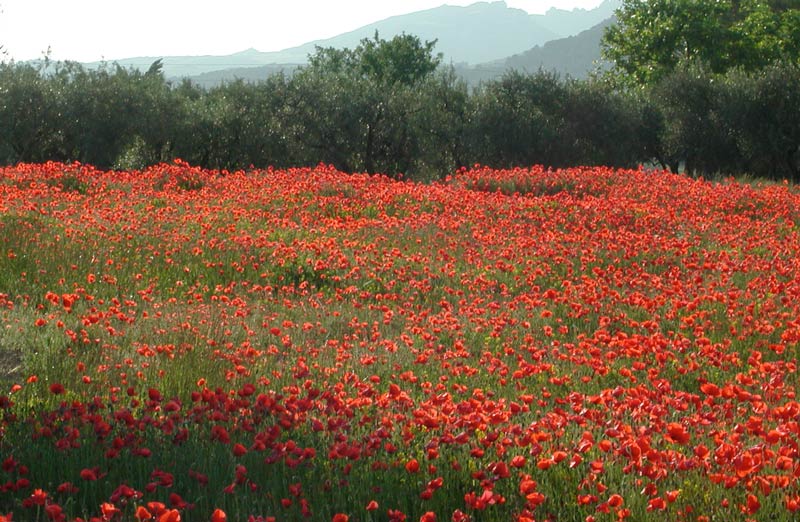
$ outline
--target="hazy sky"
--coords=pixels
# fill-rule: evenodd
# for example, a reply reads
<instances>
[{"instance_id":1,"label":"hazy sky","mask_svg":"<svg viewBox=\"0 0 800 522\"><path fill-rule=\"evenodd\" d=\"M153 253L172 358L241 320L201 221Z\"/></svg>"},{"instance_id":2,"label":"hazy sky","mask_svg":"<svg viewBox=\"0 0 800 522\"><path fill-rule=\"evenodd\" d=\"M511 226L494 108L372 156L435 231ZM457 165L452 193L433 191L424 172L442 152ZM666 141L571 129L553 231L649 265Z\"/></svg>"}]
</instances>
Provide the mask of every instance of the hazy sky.
<instances>
[{"instance_id":1,"label":"hazy sky","mask_svg":"<svg viewBox=\"0 0 800 522\"><path fill-rule=\"evenodd\" d=\"M81 61L110 60L139 56L229 54L253 47L261 51L276 51L318 39L327 38L391 16L436 7L445 3L452 5L470 5L476 0L398 0L394 1L360 0L316 1L304 0L253 1L235 0L139 0L133 1L101 0L0 0L0 44L8 53L6 57L21 60L40 58L49 46L52 59ZM506 0L509 6L535 13L542 13L553 6L565 9L597 7L602 0Z\"/></svg>"}]
</instances>

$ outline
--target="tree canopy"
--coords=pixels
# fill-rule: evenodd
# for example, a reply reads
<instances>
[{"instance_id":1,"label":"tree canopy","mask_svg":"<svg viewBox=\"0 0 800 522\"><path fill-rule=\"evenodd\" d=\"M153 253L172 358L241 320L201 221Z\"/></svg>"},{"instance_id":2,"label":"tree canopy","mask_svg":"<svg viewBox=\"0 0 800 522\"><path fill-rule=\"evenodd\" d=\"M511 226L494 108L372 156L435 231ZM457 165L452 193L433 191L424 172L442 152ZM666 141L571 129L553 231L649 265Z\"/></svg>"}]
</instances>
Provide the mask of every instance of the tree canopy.
<instances>
[{"instance_id":1,"label":"tree canopy","mask_svg":"<svg viewBox=\"0 0 800 522\"><path fill-rule=\"evenodd\" d=\"M405 34L398 35L390 40L381 39L376 31L372 39L363 39L355 49L317 48L315 54L309 57L310 67L321 72L349 73L369 79L384 85L393 85L397 84L412 85L427 77L435 71L441 62L441 54L434 54L436 40L423 43L416 36Z\"/></svg>"},{"instance_id":2,"label":"tree canopy","mask_svg":"<svg viewBox=\"0 0 800 522\"><path fill-rule=\"evenodd\" d=\"M800 0L625 0L617 13L617 23L608 29L603 38L603 56L614 64L614 72L618 77L635 84L650 84L658 81L682 63L702 63L715 73L723 73L734 68L753 71L775 62L800 63Z\"/></svg>"}]
</instances>

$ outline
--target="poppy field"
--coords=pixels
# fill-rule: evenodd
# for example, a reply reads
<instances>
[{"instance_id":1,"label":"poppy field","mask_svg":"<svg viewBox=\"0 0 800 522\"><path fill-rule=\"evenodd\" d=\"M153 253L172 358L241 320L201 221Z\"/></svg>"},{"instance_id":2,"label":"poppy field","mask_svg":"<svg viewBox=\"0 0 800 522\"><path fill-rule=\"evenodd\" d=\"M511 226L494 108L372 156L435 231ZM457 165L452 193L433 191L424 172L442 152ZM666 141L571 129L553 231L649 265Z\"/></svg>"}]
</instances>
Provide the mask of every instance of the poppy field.
<instances>
[{"instance_id":1,"label":"poppy field","mask_svg":"<svg viewBox=\"0 0 800 522\"><path fill-rule=\"evenodd\" d=\"M429 186L377 176L343 174L329 167L231 172L206 171L178 161L135 172L99 171L83 164L25 164L0 169L0 521L451 521L792 520L800 515L800 410L797 363L800 335L800 194L793 185L713 182L654 171L597 168L492 170L475 166Z\"/></svg>"}]
</instances>

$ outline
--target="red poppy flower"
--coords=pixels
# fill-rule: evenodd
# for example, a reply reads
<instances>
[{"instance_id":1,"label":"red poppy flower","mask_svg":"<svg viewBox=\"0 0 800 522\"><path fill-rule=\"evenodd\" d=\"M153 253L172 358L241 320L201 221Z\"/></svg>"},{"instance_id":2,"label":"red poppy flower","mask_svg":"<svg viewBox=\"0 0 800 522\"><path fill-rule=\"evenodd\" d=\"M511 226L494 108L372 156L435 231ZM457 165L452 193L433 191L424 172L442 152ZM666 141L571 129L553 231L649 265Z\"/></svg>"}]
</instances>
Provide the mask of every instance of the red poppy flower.
<instances>
[{"instance_id":1,"label":"red poppy flower","mask_svg":"<svg viewBox=\"0 0 800 522\"><path fill-rule=\"evenodd\" d=\"M48 493L41 489L35 489L33 493L31 494L30 499L32 504L41 506L45 505L48 498Z\"/></svg>"},{"instance_id":2,"label":"red poppy flower","mask_svg":"<svg viewBox=\"0 0 800 522\"><path fill-rule=\"evenodd\" d=\"M55 503L49 503L45 508L45 512L49 520L56 522L60 522L64 521L66 517L63 513L63 510L61 506Z\"/></svg>"},{"instance_id":3,"label":"red poppy flower","mask_svg":"<svg viewBox=\"0 0 800 522\"><path fill-rule=\"evenodd\" d=\"M116 515L121 513L121 510L112 504L105 502L100 505L102 515L103 514L104 520L110 520L116 516Z\"/></svg>"},{"instance_id":4,"label":"red poppy flower","mask_svg":"<svg viewBox=\"0 0 800 522\"><path fill-rule=\"evenodd\" d=\"M687 444L690 439L690 435L686 429L682 424L673 422L667 425L667 438L673 442L680 444Z\"/></svg>"},{"instance_id":5,"label":"red poppy flower","mask_svg":"<svg viewBox=\"0 0 800 522\"><path fill-rule=\"evenodd\" d=\"M158 522L181 522L181 517L180 512L176 509L170 509L161 514L158 519Z\"/></svg>"},{"instance_id":6,"label":"red poppy flower","mask_svg":"<svg viewBox=\"0 0 800 522\"><path fill-rule=\"evenodd\" d=\"M757 512L760 508L761 504L757 496L753 494L748 494L746 500L746 506L745 506L747 514L753 514Z\"/></svg>"},{"instance_id":7,"label":"red poppy flower","mask_svg":"<svg viewBox=\"0 0 800 522\"><path fill-rule=\"evenodd\" d=\"M648 502L647 511L660 511L666 509L667 505L666 501L661 497L653 497Z\"/></svg>"},{"instance_id":8,"label":"red poppy flower","mask_svg":"<svg viewBox=\"0 0 800 522\"><path fill-rule=\"evenodd\" d=\"M233 452L234 456L239 457L241 457L247 453L247 448L243 445L239 443L236 443L233 447Z\"/></svg>"}]
</instances>

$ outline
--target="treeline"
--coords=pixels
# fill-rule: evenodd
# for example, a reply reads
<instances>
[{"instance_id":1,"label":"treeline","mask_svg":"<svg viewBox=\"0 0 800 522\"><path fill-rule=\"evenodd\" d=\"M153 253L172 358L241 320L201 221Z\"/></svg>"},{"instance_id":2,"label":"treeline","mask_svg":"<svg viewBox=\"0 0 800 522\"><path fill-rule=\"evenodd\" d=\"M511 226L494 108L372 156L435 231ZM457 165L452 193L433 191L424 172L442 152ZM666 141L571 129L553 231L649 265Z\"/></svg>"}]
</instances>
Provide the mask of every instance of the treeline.
<instances>
[{"instance_id":1,"label":"treeline","mask_svg":"<svg viewBox=\"0 0 800 522\"><path fill-rule=\"evenodd\" d=\"M445 176L459 167L477 163L498 167L544 164L551 166L597 165L626 166L648 163L699 175L742 174L800 181L800 71L795 65L777 65L746 73L735 70L715 75L698 66L680 67L647 88L618 88L601 79L582 81L563 79L546 72L527 74L515 72L471 90L433 55L433 45L405 35L389 41L367 39L355 50L319 49L308 65L289 77L278 75L256 85L237 81L206 90L187 81L173 84L165 80L157 61L146 73L110 65L92 71L74 63L48 63L47 67L15 62L0 64L0 162L80 161L103 168L132 169L177 158L205 167L223 169L314 165L323 162L349 172L403 173L408 177L427 180Z\"/></svg>"}]
</instances>

